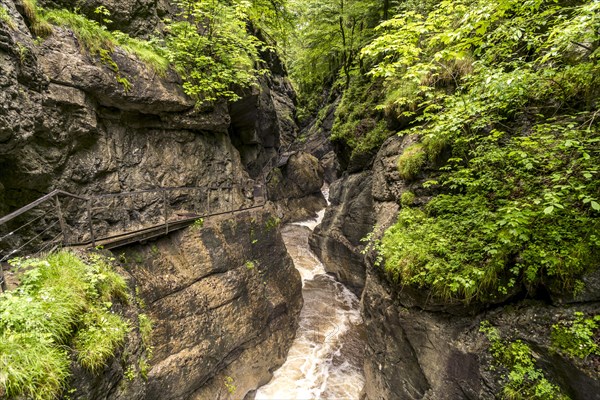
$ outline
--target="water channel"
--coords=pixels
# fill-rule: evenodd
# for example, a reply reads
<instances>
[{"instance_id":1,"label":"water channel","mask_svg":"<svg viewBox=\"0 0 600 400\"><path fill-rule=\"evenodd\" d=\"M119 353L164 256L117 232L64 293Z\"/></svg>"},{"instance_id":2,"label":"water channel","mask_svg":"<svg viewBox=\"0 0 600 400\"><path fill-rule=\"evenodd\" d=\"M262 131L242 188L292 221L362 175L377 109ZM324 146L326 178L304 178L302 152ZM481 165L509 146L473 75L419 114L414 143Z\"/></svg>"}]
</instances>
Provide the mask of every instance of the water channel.
<instances>
[{"instance_id":1,"label":"water channel","mask_svg":"<svg viewBox=\"0 0 600 400\"><path fill-rule=\"evenodd\" d=\"M304 305L300 317L300 323L295 339L284 364L275 372L271 381L257 391L256 400L311 399L358 399L364 383L364 377L362 372L364 336L358 298L342 284L330 275L326 274L322 264L310 250L308 240L311 232L322 220L325 210L321 210L317 219L287 225L282 228L282 235L288 251L302 277Z\"/></svg>"}]
</instances>

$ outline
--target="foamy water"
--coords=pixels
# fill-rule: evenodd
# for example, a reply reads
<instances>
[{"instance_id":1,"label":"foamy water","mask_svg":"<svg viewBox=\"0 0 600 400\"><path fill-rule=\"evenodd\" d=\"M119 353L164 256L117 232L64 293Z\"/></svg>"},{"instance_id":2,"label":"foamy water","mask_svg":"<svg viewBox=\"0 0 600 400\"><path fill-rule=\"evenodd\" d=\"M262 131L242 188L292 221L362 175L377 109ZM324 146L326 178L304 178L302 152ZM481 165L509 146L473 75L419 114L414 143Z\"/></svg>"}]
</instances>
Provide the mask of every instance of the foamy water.
<instances>
[{"instance_id":1,"label":"foamy water","mask_svg":"<svg viewBox=\"0 0 600 400\"><path fill-rule=\"evenodd\" d=\"M285 363L275 372L271 381L257 391L256 400L279 399L358 399L364 383L362 371L363 352L362 347L363 340L362 335L363 330L358 298L343 285L325 273L323 266L309 248L308 239L311 230L320 222L324 213L324 209L318 219L285 226L281 231L288 250L303 279L304 306L301 312L299 328Z\"/></svg>"}]
</instances>

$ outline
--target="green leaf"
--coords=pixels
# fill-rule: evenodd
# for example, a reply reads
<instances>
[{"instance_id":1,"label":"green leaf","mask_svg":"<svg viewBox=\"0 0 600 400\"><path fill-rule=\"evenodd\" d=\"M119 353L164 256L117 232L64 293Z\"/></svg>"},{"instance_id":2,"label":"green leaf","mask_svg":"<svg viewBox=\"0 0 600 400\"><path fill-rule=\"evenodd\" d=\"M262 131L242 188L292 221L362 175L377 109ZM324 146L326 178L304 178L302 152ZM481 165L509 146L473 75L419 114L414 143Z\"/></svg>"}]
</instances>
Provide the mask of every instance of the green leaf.
<instances>
[{"instance_id":1,"label":"green leaf","mask_svg":"<svg viewBox=\"0 0 600 400\"><path fill-rule=\"evenodd\" d=\"M600 205L599 203L595 201L591 201L591 203L590 203L592 208L597 211L600 211Z\"/></svg>"}]
</instances>

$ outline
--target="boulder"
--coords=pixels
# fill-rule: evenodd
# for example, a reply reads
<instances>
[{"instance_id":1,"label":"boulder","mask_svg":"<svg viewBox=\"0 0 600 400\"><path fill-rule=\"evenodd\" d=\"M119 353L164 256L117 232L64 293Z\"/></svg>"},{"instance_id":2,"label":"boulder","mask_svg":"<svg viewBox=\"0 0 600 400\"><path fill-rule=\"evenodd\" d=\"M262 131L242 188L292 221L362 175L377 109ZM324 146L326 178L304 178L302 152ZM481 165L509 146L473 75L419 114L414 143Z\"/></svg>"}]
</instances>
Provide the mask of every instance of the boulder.
<instances>
[{"instance_id":1,"label":"boulder","mask_svg":"<svg viewBox=\"0 0 600 400\"><path fill-rule=\"evenodd\" d=\"M282 165L272 170L268 177L267 186L269 199L275 203L278 209L278 216L285 221L297 221L314 217L318 211L326 206L326 201L321 192L321 188L323 184L323 170L314 156L303 152L296 152L284 158Z\"/></svg>"},{"instance_id":2,"label":"boulder","mask_svg":"<svg viewBox=\"0 0 600 400\"><path fill-rule=\"evenodd\" d=\"M323 263L326 271L335 274L340 281L351 288L355 293L360 294L365 283L365 270L362 251L365 243L360 240L373 230L375 219L372 195L371 197L372 178L370 173L365 172L344 177L331 185L329 193L331 205L327 209L322 223L316 227L310 238L310 244L311 248Z\"/></svg>"}]
</instances>

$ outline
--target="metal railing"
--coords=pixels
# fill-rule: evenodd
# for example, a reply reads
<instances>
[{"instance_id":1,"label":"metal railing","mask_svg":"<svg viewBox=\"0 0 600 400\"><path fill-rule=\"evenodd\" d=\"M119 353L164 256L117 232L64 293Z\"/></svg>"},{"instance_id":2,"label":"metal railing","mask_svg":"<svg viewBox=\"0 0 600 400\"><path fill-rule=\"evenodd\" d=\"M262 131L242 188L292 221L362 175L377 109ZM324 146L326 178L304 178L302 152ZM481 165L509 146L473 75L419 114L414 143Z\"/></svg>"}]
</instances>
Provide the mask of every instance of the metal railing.
<instances>
[{"instance_id":1,"label":"metal railing","mask_svg":"<svg viewBox=\"0 0 600 400\"><path fill-rule=\"evenodd\" d=\"M0 218L0 265L10 259L19 256L37 256L43 253L52 251L60 247L91 246L101 245L110 248L166 234L189 225L198 219L215 215L230 213L262 207L267 200L264 184L250 187L239 184L198 187L169 187L135 191L88 196L75 195L61 190L56 190L9 214ZM0 284L2 284L2 274L0 269Z\"/></svg>"}]
</instances>

